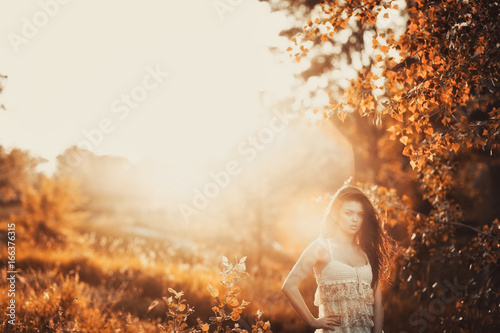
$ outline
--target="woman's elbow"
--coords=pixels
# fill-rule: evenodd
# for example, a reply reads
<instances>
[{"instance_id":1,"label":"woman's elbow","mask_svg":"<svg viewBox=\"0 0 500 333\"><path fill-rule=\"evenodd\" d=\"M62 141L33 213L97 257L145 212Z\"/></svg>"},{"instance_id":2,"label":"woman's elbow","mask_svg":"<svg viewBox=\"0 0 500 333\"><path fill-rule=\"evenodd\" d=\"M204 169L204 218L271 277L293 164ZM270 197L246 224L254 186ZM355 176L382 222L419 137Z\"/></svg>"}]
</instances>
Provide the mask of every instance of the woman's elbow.
<instances>
[{"instance_id":1,"label":"woman's elbow","mask_svg":"<svg viewBox=\"0 0 500 333\"><path fill-rule=\"evenodd\" d=\"M285 281L281 287L281 291L285 294L287 293L289 286L286 281Z\"/></svg>"},{"instance_id":2,"label":"woman's elbow","mask_svg":"<svg viewBox=\"0 0 500 333\"><path fill-rule=\"evenodd\" d=\"M291 283L289 282L291 281L285 281L281 287L281 291L286 295L288 295L296 286Z\"/></svg>"}]
</instances>

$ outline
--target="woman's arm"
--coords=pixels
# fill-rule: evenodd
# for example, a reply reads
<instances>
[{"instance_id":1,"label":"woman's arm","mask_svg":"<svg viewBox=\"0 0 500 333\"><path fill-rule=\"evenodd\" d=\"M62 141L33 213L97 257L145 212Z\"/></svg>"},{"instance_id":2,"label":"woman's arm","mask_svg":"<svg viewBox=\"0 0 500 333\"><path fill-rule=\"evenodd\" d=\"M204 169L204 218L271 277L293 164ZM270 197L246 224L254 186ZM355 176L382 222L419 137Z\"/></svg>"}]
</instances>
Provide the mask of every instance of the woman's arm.
<instances>
[{"instance_id":1,"label":"woman's arm","mask_svg":"<svg viewBox=\"0 0 500 333\"><path fill-rule=\"evenodd\" d=\"M382 295L379 281L378 280L374 290L374 326L372 332L373 333L383 333L383 319L384 313L383 315Z\"/></svg>"},{"instance_id":2,"label":"woman's arm","mask_svg":"<svg viewBox=\"0 0 500 333\"><path fill-rule=\"evenodd\" d=\"M307 306L299 290L299 285L307 275L313 268L316 263L325 261L325 258L329 258L328 250L320 240L315 240L306 248L297 262L285 280L281 289L295 310L304 321L310 326L314 328L322 328L333 329L340 324L334 315L318 318L314 317Z\"/></svg>"}]
</instances>

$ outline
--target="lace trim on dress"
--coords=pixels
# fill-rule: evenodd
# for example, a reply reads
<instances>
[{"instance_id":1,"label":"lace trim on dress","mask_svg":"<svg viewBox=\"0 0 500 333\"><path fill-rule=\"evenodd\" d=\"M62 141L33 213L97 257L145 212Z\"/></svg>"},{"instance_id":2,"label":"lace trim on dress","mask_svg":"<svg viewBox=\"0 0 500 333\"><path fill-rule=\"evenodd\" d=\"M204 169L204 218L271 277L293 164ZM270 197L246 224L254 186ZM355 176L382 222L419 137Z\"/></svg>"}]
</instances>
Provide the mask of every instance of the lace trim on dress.
<instances>
[{"instance_id":1,"label":"lace trim on dress","mask_svg":"<svg viewBox=\"0 0 500 333\"><path fill-rule=\"evenodd\" d=\"M360 315L358 316L342 316L341 321L341 327L360 327L358 326L372 327L374 326L374 322L370 316L364 315Z\"/></svg>"},{"instance_id":2,"label":"lace trim on dress","mask_svg":"<svg viewBox=\"0 0 500 333\"><path fill-rule=\"evenodd\" d=\"M321 284L317 287L314 300L314 305L318 306L322 304L334 301L345 300L347 299L368 304L374 304L374 298L373 291L370 285L365 283L358 283L358 281L338 281L338 283L333 283Z\"/></svg>"},{"instance_id":3,"label":"lace trim on dress","mask_svg":"<svg viewBox=\"0 0 500 333\"><path fill-rule=\"evenodd\" d=\"M331 314L340 315L340 327L347 327L351 328L356 327L373 327L374 323L373 319L374 313L373 304L369 304L359 300L353 299L345 299L341 300L338 300L326 303L320 305L320 316Z\"/></svg>"},{"instance_id":4,"label":"lace trim on dress","mask_svg":"<svg viewBox=\"0 0 500 333\"><path fill-rule=\"evenodd\" d=\"M364 303L357 300L342 300L340 301L334 301L330 303L326 304L322 304L323 308L328 311L326 313L332 313L347 318L362 316L370 317L374 315L374 309L372 304Z\"/></svg>"}]
</instances>

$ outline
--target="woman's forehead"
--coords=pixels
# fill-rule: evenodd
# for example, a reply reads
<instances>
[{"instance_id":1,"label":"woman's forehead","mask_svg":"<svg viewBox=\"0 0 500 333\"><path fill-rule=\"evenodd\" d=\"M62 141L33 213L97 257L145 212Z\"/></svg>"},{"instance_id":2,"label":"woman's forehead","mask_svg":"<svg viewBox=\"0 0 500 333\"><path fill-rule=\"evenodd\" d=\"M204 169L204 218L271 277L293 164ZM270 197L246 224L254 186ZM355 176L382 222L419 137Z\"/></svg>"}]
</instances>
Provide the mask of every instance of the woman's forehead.
<instances>
[{"instance_id":1,"label":"woman's forehead","mask_svg":"<svg viewBox=\"0 0 500 333\"><path fill-rule=\"evenodd\" d=\"M348 200L343 202L341 208L345 210L347 209L353 211L357 212L361 212L363 211L363 207L361 203L357 201L352 200Z\"/></svg>"}]
</instances>

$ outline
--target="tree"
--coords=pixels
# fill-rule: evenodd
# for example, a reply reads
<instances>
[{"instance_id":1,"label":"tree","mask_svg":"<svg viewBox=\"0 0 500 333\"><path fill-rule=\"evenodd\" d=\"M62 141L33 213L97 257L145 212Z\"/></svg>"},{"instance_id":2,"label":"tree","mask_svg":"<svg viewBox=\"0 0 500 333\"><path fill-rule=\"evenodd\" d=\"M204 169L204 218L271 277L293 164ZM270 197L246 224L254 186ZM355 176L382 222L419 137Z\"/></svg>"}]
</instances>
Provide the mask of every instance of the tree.
<instances>
[{"instance_id":1,"label":"tree","mask_svg":"<svg viewBox=\"0 0 500 333\"><path fill-rule=\"evenodd\" d=\"M401 268L397 287L429 304L444 292L437 286L457 275L468 288L438 314L445 319L436 331L464 329L471 332L487 325L493 330L500 328L494 318L499 316L499 295L490 291L498 288L498 278L500 227L498 220L500 213L493 202L484 201L478 191L483 183L492 196L499 198L498 190L480 180L485 177L498 183L494 173L499 164L500 47L499 3L485 0L406 1L387 1L373 0L361 1L323 1L318 17L311 17L300 34L293 36L289 54L300 62L314 45L326 45L345 29L362 28L364 38L370 37L370 43L363 43L363 53L369 57L340 99L335 91L331 95L330 105L322 110L324 117L336 122L345 122L343 131L356 142L355 135L368 125L374 133L376 151L365 155L356 153L356 165L368 163L378 156L382 156L373 175L362 180L373 182L374 186L366 188L379 198L380 205L387 211L389 221L406 220L408 238L401 241ZM402 34L390 25L391 16L408 15L408 22ZM419 313L408 319L410 325L425 328L435 322L429 319L419 322ZM418 184L418 195L400 196L411 188L412 181ZM479 213L473 209L476 204L486 212Z\"/></svg>"},{"instance_id":2,"label":"tree","mask_svg":"<svg viewBox=\"0 0 500 333\"><path fill-rule=\"evenodd\" d=\"M15 148L8 151L2 146L0 146L0 203L5 204L20 204L21 197L28 187L33 185L36 179L36 167L43 160L40 158L31 156L27 151Z\"/></svg>"}]
</instances>

